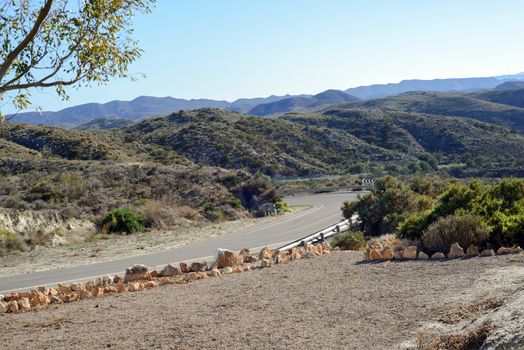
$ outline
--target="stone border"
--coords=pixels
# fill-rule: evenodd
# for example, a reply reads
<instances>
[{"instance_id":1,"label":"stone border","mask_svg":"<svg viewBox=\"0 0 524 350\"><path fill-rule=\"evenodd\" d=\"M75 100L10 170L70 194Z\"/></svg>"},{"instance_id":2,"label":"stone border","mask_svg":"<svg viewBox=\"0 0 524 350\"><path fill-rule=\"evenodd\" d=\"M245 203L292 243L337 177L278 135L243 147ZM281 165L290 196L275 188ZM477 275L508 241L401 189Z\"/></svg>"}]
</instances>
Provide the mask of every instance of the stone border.
<instances>
[{"instance_id":1,"label":"stone border","mask_svg":"<svg viewBox=\"0 0 524 350\"><path fill-rule=\"evenodd\" d=\"M239 254L229 250L223 249L218 250L216 261L211 264L207 262L179 263L168 264L160 270L151 270L143 265L135 265L125 270L124 277L107 275L85 282L78 282L67 285L59 283L55 289L43 286L27 292L15 292L5 296L0 295L0 313L21 313L33 310L45 310L51 305L74 302L81 300L97 298L130 292L135 292L172 284L187 284L198 280L270 267L276 264L281 264L303 259L329 254L333 249L329 243L321 243L314 245L308 243L303 247L290 249L283 251L264 248L257 254L251 254L249 249L242 249Z\"/></svg>"},{"instance_id":2,"label":"stone border","mask_svg":"<svg viewBox=\"0 0 524 350\"><path fill-rule=\"evenodd\" d=\"M486 257L498 255L518 254L524 251L518 246L510 248L506 247L502 247L497 250L497 252L491 249L485 249L481 253L475 245L470 245L465 252L463 248L457 243L452 244L447 256L441 252L436 252L430 256L416 246L409 246L402 249L395 249L386 245L385 247L377 241L367 246L366 255L366 260L371 261L407 260L431 260L458 259L468 257Z\"/></svg>"}]
</instances>

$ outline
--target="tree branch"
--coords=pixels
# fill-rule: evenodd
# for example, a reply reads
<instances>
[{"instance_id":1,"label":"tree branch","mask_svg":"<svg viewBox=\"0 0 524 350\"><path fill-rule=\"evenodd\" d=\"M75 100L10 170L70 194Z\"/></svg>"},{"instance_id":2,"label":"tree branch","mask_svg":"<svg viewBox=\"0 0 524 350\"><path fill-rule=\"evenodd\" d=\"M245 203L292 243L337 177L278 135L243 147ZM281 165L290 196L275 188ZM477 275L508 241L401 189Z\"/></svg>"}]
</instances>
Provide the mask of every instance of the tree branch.
<instances>
[{"instance_id":1,"label":"tree branch","mask_svg":"<svg viewBox=\"0 0 524 350\"><path fill-rule=\"evenodd\" d=\"M39 30L42 24L48 15L51 9L54 0L46 0L46 1L39 14L31 30L15 49L8 54L5 60L0 67L0 80L4 77L7 72L14 61L23 50L32 42Z\"/></svg>"}]
</instances>

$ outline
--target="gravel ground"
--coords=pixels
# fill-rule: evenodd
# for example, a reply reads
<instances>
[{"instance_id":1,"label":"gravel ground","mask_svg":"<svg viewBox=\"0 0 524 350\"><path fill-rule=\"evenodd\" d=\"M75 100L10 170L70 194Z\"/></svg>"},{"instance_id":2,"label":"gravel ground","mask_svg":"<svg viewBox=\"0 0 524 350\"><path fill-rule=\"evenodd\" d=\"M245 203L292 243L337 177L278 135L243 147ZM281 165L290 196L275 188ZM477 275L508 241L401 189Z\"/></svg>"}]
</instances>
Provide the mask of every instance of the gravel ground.
<instances>
[{"instance_id":1,"label":"gravel ground","mask_svg":"<svg viewBox=\"0 0 524 350\"><path fill-rule=\"evenodd\" d=\"M391 262L373 264L361 263L362 254L354 252L340 252L321 257L239 274L207 279L184 285L171 285L140 292L73 303L38 312L0 315L0 349L99 349L104 348L135 349L398 349L412 343L421 327L438 320L443 314L483 297L501 296L505 297L522 292L524 272L524 259L500 257L439 262L427 261Z\"/></svg>"}]
</instances>

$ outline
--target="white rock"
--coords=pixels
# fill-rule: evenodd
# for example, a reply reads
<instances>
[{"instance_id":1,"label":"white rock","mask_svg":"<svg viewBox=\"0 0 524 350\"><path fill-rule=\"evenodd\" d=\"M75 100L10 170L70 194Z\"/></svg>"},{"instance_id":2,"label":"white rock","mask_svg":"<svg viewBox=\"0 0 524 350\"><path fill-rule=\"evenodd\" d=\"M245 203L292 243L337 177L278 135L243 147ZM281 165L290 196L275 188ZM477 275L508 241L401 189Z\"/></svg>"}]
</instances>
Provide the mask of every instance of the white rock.
<instances>
[{"instance_id":1,"label":"white rock","mask_svg":"<svg viewBox=\"0 0 524 350\"><path fill-rule=\"evenodd\" d=\"M449 255L448 253L448 258L451 259L461 258L465 257L465 254L463 248L457 243L455 243L451 245Z\"/></svg>"}]
</instances>

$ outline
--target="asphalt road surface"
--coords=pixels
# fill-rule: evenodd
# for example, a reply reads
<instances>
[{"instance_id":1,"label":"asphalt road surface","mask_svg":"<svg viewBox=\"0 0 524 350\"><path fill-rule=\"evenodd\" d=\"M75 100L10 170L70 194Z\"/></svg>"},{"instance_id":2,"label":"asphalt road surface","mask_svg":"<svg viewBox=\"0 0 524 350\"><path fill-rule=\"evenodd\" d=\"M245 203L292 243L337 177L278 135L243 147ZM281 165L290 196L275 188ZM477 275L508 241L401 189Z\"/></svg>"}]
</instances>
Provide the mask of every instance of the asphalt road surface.
<instances>
[{"instance_id":1,"label":"asphalt road surface","mask_svg":"<svg viewBox=\"0 0 524 350\"><path fill-rule=\"evenodd\" d=\"M152 267L183 261L187 262L212 259L218 248L223 248L238 251L244 248L257 249L267 246L274 248L308 235L335 224L343 219L340 208L343 201L356 198L357 194L348 192L339 192L335 193L291 197L284 199L291 205L309 205L313 208L294 214L286 215L275 221L235 234L202 241L170 250L122 259L55 270L51 270L21 275L0 278L0 293L5 294L11 291L32 289L41 286L55 285L60 282L69 282L86 280L109 274L123 273L126 268L136 264L142 264Z\"/></svg>"}]
</instances>

